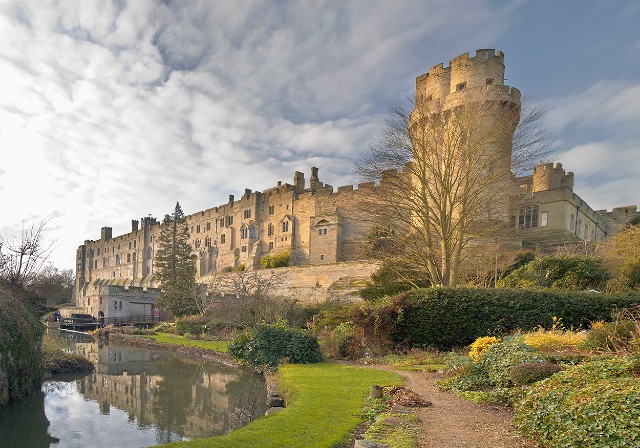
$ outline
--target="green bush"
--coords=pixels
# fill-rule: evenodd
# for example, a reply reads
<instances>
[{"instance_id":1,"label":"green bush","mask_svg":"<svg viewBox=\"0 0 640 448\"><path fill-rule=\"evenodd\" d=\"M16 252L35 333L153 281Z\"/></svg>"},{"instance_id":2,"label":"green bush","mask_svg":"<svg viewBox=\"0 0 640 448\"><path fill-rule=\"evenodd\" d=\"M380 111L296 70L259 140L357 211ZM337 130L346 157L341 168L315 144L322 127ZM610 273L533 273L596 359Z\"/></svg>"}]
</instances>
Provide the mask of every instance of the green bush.
<instances>
[{"instance_id":1,"label":"green bush","mask_svg":"<svg viewBox=\"0 0 640 448\"><path fill-rule=\"evenodd\" d=\"M601 259L573 256L561 256L559 257L545 257L536 259L515 270L498 282L498 286L510 288L551 288L577 290L603 289L611 276L603 265Z\"/></svg>"},{"instance_id":2,"label":"green bush","mask_svg":"<svg viewBox=\"0 0 640 448\"><path fill-rule=\"evenodd\" d=\"M585 345L590 349L604 351L616 351L620 349L625 348L633 344L633 340L638 330L637 323L632 320L620 320L612 322L595 322L587 334Z\"/></svg>"},{"instance_id":3,"label":"green bush","mask_svg":"<svg viewBox=\"0 0 640 448\"><path fill-rule=\"evenodd\" d=\"M544 358L534 349L524 343L522 336L518 335L506 338L503 342L491 345L487 349L480 358L477 364L479 369L485 372L494 385L504 387L510 385L510 377L511 369L518 364L544 362Z\"/></svg>"},{"instance_id":4,"label":"green bush","mask_svg":"<svg viewBox=\"0 0 640 448\"><path fill-rule=\"evenodd\" d=\"M187 316L176 319L175 326L175 332L180 335L189 334L195 335L205 333L207 329L211 327L208 317L200 315L193 315L191 316Z\"/></svg>"},{"instance_id":5,"label":"green bush","mask_svg":"<svg viewBox=\"0 0 640 448\"><path fill-rule=\"evenodd\" d=\"M42 352L41 348L44 326L38 319L36 313L41 310L31 304L26 293L18 288L11 288L0 283L0 387L0 404L4 404L4 401L19 398L29 393L34 385L42 378Z\"/></svg>"},{"instance_id":6,"label":"green bush","mask_svg":"<svg viewBox=\"0 0 640 448\"><path fill-rule=\"evenodd\" d=\"M228 346L228 352L237 359L254 368L272 370L276 369L283 360L292 363L300 363L304 364L320 362L323 358L317 339L313 336L302 330L290 327L283 323L276 324L262 324L255 328L248 329L236 336Z\"/></svg>"},{"instance_id":7,"label":"green bush","mask_svg":"<svg viewBox=\"0 0 640 448\"><path fill-rule=\"evenodd\" d=\"M364 288L359 291L360 296L367 301L374 301L387 296L392 296L402 292L410 290L416 287L426 287L430 286L430 281L420 274L409 269L399 269L396 264L393 265L389 262L385 262L377 271L372 274L371 281L367 282Z\"/></svg>"},{"instance_id":8,"label":"green bush","mask_svg":"<svg viewBox=\"0 0 640 448\"><path fill-rule=\"evenodd\" d=\"M546 380L533 384L528 390L525 396L515 407L514 422L521 433L536 440L546 447L553 448L587 446L593 446L617 448L640 446L640 382L637 377L640 366L640 357L628 358L598 358L576 366L570 367Z\"/></svg>"},{"instance_id":9,"label":"green bush","mask_svg":"<svg viewBox=\"0 0 640 448\"><path fill-rule=\"evenodd\" d=\"M538 362L534 363L523 363L512 366L509 376L510 382L516 385L529 385L547 378L563 370L563 369L560 365L547 362Z\"/></svg>"},{"instance_id":10,"label":"green bush","mask_svg":"<svg viewBox=\"0 0 640 448\"><path fill-rule=\"evenodd\" d=\"M455 392L474 391L481 391L485 390L491 386L491 381L485 371L481 370L476 364L462 370L462 373L436 382L436 385L441 389Z\"/></svg>"},{"instance_id":11,"label":"green bush","mask_svg":"<svg viewBox=\"0 0 640 448\"><path fill-rule=\"evenodd\" d=\"M278 253L273 255L269 255L265 256L260 259L260 263L263 268L276 268L289 266L290 260L290 253L286 252Z\"/></svg>"},{"instance_id":12,"label":"green bush","mask_svg":"<svg viewBox=\"0 0 640 448\"><path fill-rule=\"evenodd\" d=\"M609 295L584 292L568 292L553 290L430 288L401 294L391 299L374 304L366 304L354 310L349 320L356 324L367 337L377 337L382 345L388 340L392 341L396 348L431 347L448 350L453 347L467 346L478 337L491 335L498 336L512 333L518 330L529 331L540 327L552 328L554 316L561 319L565 326L576 330L588 328L591 322L611 319L612 310L640 305L640 293L629 295Z\"/></svg>"}]
</instances>

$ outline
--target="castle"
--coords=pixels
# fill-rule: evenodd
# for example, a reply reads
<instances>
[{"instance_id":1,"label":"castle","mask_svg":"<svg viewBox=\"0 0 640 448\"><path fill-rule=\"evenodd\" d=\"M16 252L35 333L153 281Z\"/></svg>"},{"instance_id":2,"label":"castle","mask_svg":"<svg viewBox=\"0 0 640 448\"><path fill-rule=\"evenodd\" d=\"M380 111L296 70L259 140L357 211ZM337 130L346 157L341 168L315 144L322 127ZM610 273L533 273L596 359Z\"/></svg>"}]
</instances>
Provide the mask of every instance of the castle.
<instances>
[{"instance_id":1,"label":"castle","mask_svg":"<svg viewBox=\"0 0 640 448\"><path fill-rule=\"evenodd\" d=\"M356 205L376 194L377 190L384 187L384 177L379 184L369 182L335 188L320 181L318 168L313 167L308 184L302 171L295 173L291 184L279 182L272 188L262 191L246 190L239 199L230 194L228 202L187 216L198 279L242 266L247 270L259 269L261 257L285 252L290 254L290 265L314 269L325 266L325 270L362 259L361 244L374 224ZM131 232L113 237L111 227L102 227L99 240L87 240L77 249L75 297L77 306L96 316L120 316L152 313L159 286L154 279L154 260L161 226L156 219L148 217L132 221ZM580 241L591 242L601 240L639 214L635 206L615 208L612 212L594 210L573 192L573 172L566 173L561 164L544 163L536 167L530 176L508 178L513 188L521 192L502 205L503 219L509 221L524 246L544 245ZM435 66L416 79L416 103L433 102L443 108L463 103L480 92L488 93L499 103L509 102L519 107L520 95L519 90L504 85L504 54L498 50L481 49L472 57L465 53L451 61L449 67ZM511 139L514 123L501 146L495 149L503 155L504 164L511 164ZM363 276L375 270L375 263L363 271Z\"/></svg>"}]
</instances>

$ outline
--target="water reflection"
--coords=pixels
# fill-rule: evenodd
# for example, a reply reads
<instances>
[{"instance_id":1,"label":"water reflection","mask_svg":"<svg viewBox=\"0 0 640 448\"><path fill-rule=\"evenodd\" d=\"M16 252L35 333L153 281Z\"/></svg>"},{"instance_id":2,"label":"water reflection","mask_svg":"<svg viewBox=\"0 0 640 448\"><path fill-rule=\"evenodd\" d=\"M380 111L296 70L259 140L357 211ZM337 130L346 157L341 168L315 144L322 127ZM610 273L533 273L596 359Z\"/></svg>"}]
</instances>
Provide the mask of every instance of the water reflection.
<instances>
[{"instance_id":1,"label":"water reflection","mask_svg":"<svg viewBox=\"0 0 640 448\"><path fill-rule=\"evenodd\" d=\"M146 446L189 438L197 438L226 433L263 414L265 409L265 386L262 377L245 371L221 365L205 360L178 357L173 354L111 346L94 341L75 344L75 350L81 352L95 363L96 371L78 378L61 378L43 383L42 393L35 394L26 401L12 404L0 410L0 447L81 447Z\"/></svg>"}]
</instances>

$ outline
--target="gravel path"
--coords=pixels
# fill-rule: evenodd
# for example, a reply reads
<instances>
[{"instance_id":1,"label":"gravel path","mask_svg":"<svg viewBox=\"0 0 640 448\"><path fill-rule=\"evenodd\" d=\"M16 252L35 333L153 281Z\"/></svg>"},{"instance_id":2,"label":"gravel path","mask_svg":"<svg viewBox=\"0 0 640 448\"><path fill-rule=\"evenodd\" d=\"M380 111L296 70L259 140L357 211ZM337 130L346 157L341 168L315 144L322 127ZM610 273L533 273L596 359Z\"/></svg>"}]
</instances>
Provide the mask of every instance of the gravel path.
<instances>
[{"instance_id":1,"label":"gravel path","mask_svg":"<svg viewBox=\"0 0 640 448\"><path fill-rule=\"evenodd\" d=\"M459 398L453 394L439 390L435 385L435 381L442 377L435 373L398 371L388 366L376 366L379 368L393 371L407 378L406 387L414 391L422 398L431 402L433 406L422 408L415 408L416 414L420 420L419 424L421 429L419 444L420 448L530 448L538 445L518 436L510 424L511 412L509 408L499 406L477 405L469 401Z\"/></svg>"}]
</instances>

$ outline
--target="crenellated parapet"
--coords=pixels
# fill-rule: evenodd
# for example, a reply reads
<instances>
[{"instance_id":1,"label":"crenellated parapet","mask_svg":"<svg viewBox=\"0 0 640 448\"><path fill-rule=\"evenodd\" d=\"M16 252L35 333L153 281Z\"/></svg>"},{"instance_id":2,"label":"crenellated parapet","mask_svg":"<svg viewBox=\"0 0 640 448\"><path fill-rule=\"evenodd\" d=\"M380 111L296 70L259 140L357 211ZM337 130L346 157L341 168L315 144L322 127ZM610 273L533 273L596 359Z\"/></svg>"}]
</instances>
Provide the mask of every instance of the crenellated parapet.
<instances>
[{"instance_id":1,"label":"crenellated parapet","mask_svg":"<svg viewBox=\"0 0 640 448\"><path fill-rule=\"evenodd\" d=\"M542 191L554 190L560 188L567 188L571 191L573 191L574 181L574 172L565 172L561 163L545 163L535 167L532 177L531 188L531 192L534 193Z\"/></svg>"},{"instance_id":2,"label":"crenellated parapet","mask_svg":"<svg viewBox=\"0 0 640 448\"><path fill-rule=\"evenodd\" d=\"M476 94L489 95L500 101L509 101L519 105L520 101L520 93L518 89L504 85L504 54L500 51L496 51L492 49L479 49L473 57L465 53L450 61L449 66L445 68L442 63L434 66L426 73L416 78L416 104L429 104L435 107L447 107L459 104L460 96L467 98L471 95Z\"/></svg>"}]
</instances>

